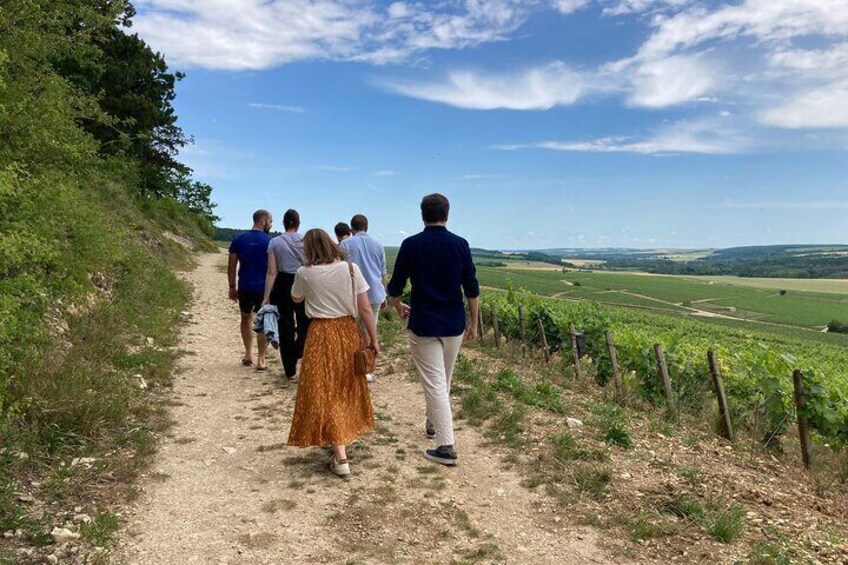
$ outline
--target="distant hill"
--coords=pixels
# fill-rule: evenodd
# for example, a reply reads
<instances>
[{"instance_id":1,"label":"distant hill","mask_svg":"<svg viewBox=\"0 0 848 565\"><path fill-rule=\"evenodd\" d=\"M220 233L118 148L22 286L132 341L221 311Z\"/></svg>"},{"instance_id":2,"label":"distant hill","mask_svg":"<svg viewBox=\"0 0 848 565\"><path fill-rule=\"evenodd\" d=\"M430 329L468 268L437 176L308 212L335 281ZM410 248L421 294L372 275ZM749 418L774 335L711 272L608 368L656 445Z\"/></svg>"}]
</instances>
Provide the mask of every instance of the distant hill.
<instances>
[{"instance_id":1,"label":"distant hill","mask_svg":"<svg viewBox=\"0 0 848 565\"><path fill-rule=\"evenodd\" d=\"M673 249L548 249L536 251L562 260L587 261L599 261L591 267L596 270L636 270L661 274L692 275L731 275L748 277L799 278L848 278L848 245L795 244L791 245L749 246L720 249L699 249L695 250Z\"/></svg>"}]
</instances>

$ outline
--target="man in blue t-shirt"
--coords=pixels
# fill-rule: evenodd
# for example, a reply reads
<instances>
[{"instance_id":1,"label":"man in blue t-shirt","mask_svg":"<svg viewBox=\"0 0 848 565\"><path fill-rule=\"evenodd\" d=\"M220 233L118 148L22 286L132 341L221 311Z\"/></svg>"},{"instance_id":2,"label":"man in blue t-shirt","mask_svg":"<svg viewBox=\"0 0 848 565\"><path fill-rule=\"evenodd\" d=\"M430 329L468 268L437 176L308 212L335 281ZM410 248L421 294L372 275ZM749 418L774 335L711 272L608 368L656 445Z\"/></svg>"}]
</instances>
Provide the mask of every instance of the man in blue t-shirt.
<instances>
[{"instance_id":1,"label":"man in blue t-shirt","mask_svg":"<svg viewBox=\"0 0 848 565\"><path fill-rule=\"evenodd\" d=\"M273 222L272 215L266 210L257 210L253 215L253 226L251 230L240 234L232 242L229 249L228 276L229 284L229 299L238 301L241 313L240 328L245 350L242 363L246 367L253 365L252 355L253 343L252 316L262 307L267 267L267 249L271 238L269 234ZM264 336L260 334L258 338L258 355L256 370L263 370L267 369L266 360L267 343ZM238 283L236 286L236 274L238 266Z\"/></svg>"}]
</instances>

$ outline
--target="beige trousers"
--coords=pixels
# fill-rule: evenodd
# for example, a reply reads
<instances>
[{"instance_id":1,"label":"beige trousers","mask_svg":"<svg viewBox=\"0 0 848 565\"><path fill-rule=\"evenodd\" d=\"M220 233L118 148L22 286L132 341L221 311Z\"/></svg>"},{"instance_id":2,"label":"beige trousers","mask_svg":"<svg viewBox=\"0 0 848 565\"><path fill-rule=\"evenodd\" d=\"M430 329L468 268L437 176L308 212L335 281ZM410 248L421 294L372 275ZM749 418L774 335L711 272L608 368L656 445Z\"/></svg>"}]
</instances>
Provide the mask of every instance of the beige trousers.
<instances>
[{"instance_id":1,"label":"beige trousers","mask_svg":"<svg viewBox=\"0 0 848 565\"><path fill-rule=\"evenodd\" d=\"M436 433L435 440L437 446L455 445L452 414L450 403L450 389L453 370L463 339L463 335L448 337L423 337L409 332L411 354L420 375L425 395L427 417L434 427Z\"/></svg>"}]
</instances>

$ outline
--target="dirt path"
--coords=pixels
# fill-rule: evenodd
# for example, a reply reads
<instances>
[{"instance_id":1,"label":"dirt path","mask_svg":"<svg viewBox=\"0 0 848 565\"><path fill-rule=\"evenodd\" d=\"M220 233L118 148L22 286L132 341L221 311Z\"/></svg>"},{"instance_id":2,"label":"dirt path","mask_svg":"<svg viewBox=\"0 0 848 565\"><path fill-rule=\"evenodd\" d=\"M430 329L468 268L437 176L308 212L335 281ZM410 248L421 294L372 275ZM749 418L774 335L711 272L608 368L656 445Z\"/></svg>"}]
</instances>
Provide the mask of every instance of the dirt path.
<instances>
[{"instance_id":1,"label":"dirt path","mask_svg":"<svg viewBox=\"0 0 848 565\"><path fill-rule=\"evenodd\" d=\"M298 450L285 445L296 388L280 378L280 363L272 360L269 372L263 374L241 366L236 307L224 298L223 254L201 255L198 268L185 276L196 287L191 322L184 332L182 345L187 351L173 389L175 427L160 443L160 449L112 562L147 564L230 563L579 563L610 563L596 545L597 535L591 528L579 531L561 526L555 501L520 486L521 477L504 465L502 454L487 451L477 430L461 424L457 433L462 465L452 469L431 465L419 455L428 443L422 432L423 400L419 384L411 379L402 349L383 359L372 392L378 419L377 430L351 448L353 475L344 481L326 471L327 454L321 449Z\"/></svg>"}]
</instances>

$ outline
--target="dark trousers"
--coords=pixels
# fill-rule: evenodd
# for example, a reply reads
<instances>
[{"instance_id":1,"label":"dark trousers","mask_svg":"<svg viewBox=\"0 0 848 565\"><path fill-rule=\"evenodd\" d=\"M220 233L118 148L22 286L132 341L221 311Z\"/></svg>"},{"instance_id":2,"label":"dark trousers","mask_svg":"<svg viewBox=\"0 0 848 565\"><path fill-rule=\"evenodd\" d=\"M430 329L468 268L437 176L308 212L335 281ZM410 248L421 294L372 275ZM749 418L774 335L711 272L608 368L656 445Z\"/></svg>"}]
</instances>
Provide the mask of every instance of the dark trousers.
<instances>
[{"instance_id":1,"label":"dark trousers","mask_svg":"<svg viewBox=\"0 0 848 565\"><path fill-rule=\"evenodd\" d=\"M291 291L295 275L281 272L276 277L270 298L270 303L277 306L280 316L279 324L280 342L280 351L286 377L295 377L297 361L302 358L310 319L306 316L304 303L296 304L291 297Z\"/></svg>"}]
</instances>

